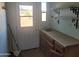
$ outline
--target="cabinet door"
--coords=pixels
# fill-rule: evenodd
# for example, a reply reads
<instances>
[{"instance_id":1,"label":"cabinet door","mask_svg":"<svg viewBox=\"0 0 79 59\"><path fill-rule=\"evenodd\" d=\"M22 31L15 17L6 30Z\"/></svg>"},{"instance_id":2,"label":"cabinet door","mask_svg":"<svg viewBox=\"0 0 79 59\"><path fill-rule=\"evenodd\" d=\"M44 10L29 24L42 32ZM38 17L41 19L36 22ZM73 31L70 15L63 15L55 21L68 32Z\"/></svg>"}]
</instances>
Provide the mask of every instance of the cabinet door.
<instances>
[{"instance_id":1,"label":"cabinet door","mask_svg":"<svg viewBox=\"0 0 79 59\"><path fill-rule=\"evenodd\" d=\"M47 44L46 39L45 39L41 37L40 38L40 48L43 53L47 56Z\"/></svg>"}]
</instances>

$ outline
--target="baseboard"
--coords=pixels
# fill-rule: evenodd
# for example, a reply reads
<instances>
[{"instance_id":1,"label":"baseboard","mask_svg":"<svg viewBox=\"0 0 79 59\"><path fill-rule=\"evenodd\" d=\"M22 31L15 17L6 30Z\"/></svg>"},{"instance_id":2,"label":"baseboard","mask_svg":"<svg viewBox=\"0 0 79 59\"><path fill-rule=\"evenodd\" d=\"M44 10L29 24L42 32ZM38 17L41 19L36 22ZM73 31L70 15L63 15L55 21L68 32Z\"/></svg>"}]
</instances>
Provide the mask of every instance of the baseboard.
<instances>
[{"instance_id":1,"label":"baseboard","mask_svg":"<svg viewBox=\"0 0 79 59\"><path fill-rule=\"evenodd\" d=\"M10 53L0 53L0 57L7 57L11 55Z\"/></svg>"},{"instance_id":2,"label":"baseboard","mask_svg":"<svg viewBox=\"0 0 79 59\"><path fill-rule=\"evenodd\" d=\"M25 51L33 50L34 49L38 49L36 48L30 48L32 49L27 49L21 50L18 56L19 57L21 57L21 53Z\"/></svg>"},{"instance_id":3,"label":"baseboard","mask_svg":"<svg viewBox=\"0 0 79 59\"><path fill-rule=\"evenodd\" d=\"M27 49L21 50L21 52L26 51L33 50L34 49L38 49L36 48L30 48L32 49Z\"/></svg>"}]
</instances>

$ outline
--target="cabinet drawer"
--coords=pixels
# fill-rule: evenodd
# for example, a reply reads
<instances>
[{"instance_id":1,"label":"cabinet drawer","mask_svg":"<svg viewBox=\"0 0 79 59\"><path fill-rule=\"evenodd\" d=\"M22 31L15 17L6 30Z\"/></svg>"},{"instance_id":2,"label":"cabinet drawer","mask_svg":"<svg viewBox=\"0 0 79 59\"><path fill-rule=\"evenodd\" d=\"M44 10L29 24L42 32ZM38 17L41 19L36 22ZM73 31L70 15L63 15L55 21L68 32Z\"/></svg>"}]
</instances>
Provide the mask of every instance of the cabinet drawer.
<instances>
[{"instance_id":1,"label":"cabinet drawer","mask_svg":"<svg viewBox=\"0 0 79 59\"><path fill-rule=\"evenodd\" d=\"M54 43L52 43L47 40L47 45L48 49L54 49Z\"/></svg>"},{"instance_id":2,"label":"cabinet drawer","mask_svg":"<svg viewBox=\"0 0 79 59\"><path fill-rule=\"evenodd\" d=\"M55 42L51 37L48 37L47 41L52 44L56 43Z\"/></svg>"},{"instance_id":3,"label":"cabinet drawer","mask_svg":"<svg viewBox=\"0 0 79 59\"><path fill-rule=\"evenodd\" d=\"M55 41L55 51L59 53L62 53L63 55L64 51L64 47L62 45Z\"/></svg>"},{"instance_id":4,"label":"cabinet drawer","mask_svg":"<svg viewBox=\"0 0 79 59\"><path fill-rule=\"evenodd\" d=\"M51 49L49 49L48 52L48 56L53 57L62 57L63 55Z\"/></svg>"}]
</instances>

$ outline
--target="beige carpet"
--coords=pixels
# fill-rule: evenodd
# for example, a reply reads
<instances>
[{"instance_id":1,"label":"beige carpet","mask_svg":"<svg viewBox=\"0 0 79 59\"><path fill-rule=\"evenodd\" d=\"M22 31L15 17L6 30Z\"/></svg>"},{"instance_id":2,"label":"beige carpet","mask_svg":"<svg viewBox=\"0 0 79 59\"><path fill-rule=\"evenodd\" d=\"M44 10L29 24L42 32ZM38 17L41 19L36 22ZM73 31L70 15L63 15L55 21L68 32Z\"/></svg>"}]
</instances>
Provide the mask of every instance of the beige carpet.
<instances>
[{"instance_id":1,"label":"beige carpet","mask_svg":"<svg viewBox=\"0 0 79 59\"><path fill-rule=\"evenodd\" d=\"M21 52L19 56L20 57L45 57L45 56L41 51L39 48L35 48L35 49L26 50L22 51Z\"/></svg>"}]
</instances>

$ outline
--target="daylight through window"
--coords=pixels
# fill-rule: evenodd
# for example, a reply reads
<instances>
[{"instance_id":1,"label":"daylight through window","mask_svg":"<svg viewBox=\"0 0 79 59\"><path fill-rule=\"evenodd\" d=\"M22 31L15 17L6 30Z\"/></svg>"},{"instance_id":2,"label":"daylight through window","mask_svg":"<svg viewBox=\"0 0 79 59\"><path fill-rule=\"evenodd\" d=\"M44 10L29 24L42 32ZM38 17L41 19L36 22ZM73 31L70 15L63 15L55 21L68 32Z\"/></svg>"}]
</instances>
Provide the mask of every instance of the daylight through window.
<instances>
[{"instance_id":1,"label":"daylight through window","mask_svg":"<svg viewBox=\"0 0 79 59\"><path fill-rule=\"evenodd\" d=\"M41 7L42 15L42 21L46 21L46 2L42 2L44 3L41 3Z\"/></svg>"},{"instance_id":2,"label":"daylight through window","mask_svg":"<svg viewBox=\"0 0 79 59\"><path fill-rule=\"evenodd\" d=\"M31 6L20 5L19 7L20 11L20 26L23 27L28 27L33 26L33 7Z\"/></svg>"}]
</instances>

